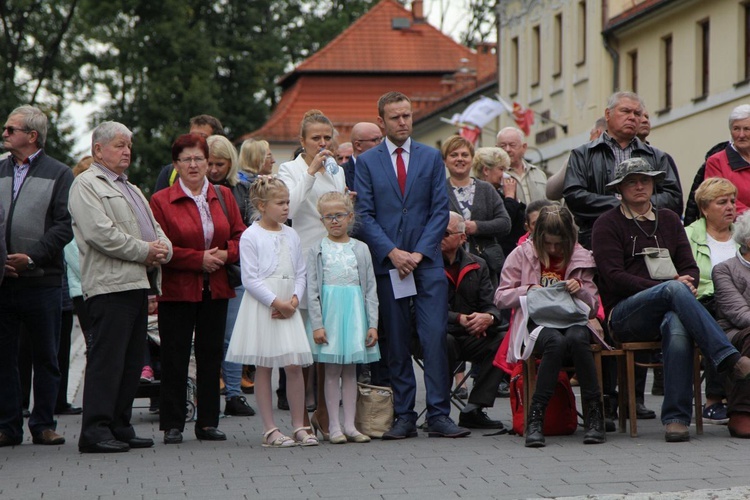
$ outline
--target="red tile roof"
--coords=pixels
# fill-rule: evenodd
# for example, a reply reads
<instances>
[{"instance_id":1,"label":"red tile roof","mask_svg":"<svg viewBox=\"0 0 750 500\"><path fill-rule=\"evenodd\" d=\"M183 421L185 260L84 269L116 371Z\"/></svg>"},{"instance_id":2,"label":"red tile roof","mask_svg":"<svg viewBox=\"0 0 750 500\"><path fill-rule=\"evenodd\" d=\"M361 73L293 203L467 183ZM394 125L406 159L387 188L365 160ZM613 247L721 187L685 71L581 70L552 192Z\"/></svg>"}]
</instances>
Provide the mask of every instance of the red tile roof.
<instances>
[{"instance_id":1,"label":"red tile roof","mask_svg":"<svg viewBox=\"0 0 750 500\"><path fill-rule=\"evenodd\" d=\"M261 137L272 142L298 142L299 124L305 112L310 109L319 109L330 118L339 132L341 142L348 141L351 127L359 121L377 121L376 101L386 91L397 90L406 94L412 99L415 116L434 110L449 94L453 99L463 91L469 92L477 87L477 83L493 78L497 70L497 57L490 51L475 51L459 44L426 22L415 21L411 13L394 0L382 0L336 38L280 80L284 92L281 99L268 121L259 129L240 138ZM408 18L409 27L404 29L392 29L393 18Z\"/></svg>"}]
</instances>

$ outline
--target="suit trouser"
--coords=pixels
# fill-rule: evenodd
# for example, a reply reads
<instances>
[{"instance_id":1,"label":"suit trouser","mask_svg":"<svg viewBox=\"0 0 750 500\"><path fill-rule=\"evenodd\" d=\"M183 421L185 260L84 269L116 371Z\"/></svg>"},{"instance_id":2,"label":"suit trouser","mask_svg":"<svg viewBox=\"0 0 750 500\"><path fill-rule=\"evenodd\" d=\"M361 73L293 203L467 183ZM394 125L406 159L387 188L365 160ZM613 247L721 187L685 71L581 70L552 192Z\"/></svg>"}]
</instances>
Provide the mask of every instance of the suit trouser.
<instances>
[{"instance_id":1,"label":"suit trouser","mask_svg":"<svg viewBox=\"0 0 750 500\"><path fill-rule=\"evenodd\" d=\"M88 299L86 305L91 324L84 385L82 427L78 447L85 447L102 441L114 439L126 442L136 435L131 423L132 406L137 390L144 357L147 321L147 289L128 291L97 295Z\"/></svg>"},{"instance_id":2,"label":"suit trouser","mask_svg":"<svg viewBox=\"0 0 750 500\"><path fill-rule=\"evenodd\" d=\"M388 339L388 357L391 385L394 395L394 411L396 416L415 422L417 415L414 411L416 395L416 382L410 350L413 327L414 323L418 337L424 353L424 378L426 390L427 415L428 421L441 415L448 416L450 412L450 377L448 369L445 334L447 323L448 285L443 268L418 268L414 272L417 291L417 296L399 299L394 299L390 275L377 275L378 293L381 315L384 320L382 326ZM412 314L412 303L414 307L414 318Z\"/></svg>"},{"instance_id":3,"label":"suit trouser","mask_svg":"<svg viewBox=\"0 0 750 500\"><path fill-rule=\"evenodd\" d=\"M494 366L493 362L501 341L501 335L488 333L488 336L478 338L468 334L457 336L447 334L447 346L449 365L451 372L458 365L459 361L469 361L478 367L478 373L474 381L473 387L468 398L468 402L483 407L493 407L498 387L503 377L503 371Z\"/></svg>"}]
</instances>

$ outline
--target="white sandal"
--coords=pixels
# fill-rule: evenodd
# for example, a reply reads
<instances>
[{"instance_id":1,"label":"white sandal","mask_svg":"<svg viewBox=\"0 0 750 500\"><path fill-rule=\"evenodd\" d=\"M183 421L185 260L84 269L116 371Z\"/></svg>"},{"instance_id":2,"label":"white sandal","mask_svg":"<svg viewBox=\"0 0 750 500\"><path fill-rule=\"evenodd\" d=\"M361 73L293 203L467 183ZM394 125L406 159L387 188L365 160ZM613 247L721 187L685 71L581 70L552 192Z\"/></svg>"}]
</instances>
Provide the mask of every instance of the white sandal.
<instances>
[{"instance_id":1,"label":"white sandal","mask_svg":"<svg viewBox=\"0 0 750 500\"><path fill-rule=\"evenodd\" d=\"M310 434L312 431L311 427L301 427L294 430L293 434L296 444L300 446L315 446L319 445L319 441L315 434ZM303 432L304 430L304 437L298 440L298 433Z\"/></svg>"},{"instance_id":2,"label":"white sandal","mask_svg":"<svg viewBox=\"0 0 750 500\"><path fill-rule=\"evenodd\" d=\"M280 430L276 427L268 431L263 434L263 438L262 447L271 448L284 448L296 446L297 444L294 440L287 436L280 433L279 437L269 442L268 440L273 433Z\"/></svg>"}]
</instances>

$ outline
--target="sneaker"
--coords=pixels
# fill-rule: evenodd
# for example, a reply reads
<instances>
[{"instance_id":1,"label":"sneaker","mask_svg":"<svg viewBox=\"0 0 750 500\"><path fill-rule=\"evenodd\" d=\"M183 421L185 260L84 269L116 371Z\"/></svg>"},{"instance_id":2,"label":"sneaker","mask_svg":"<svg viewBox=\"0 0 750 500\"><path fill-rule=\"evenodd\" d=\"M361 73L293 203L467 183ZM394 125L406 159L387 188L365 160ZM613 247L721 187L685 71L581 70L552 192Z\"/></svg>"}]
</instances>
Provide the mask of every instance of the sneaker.
<instances>
[{"instance_id":1,"label":"sneaker","mask_svg":"<svg viewBox=\"0 0 750 500\"><path fill-rule=\"evenodd\" d=\"M147 365L143 367L142 372L140 376L140 381L144 383L153 383L155 379L154 378L154 374L153 370L151 366Z\"/></svg>"},{"instance_id":2,"label":"sneaker","mask_svg":"<svg viewBox=\"0 0 750 500\"><path fill-rule=\"evenodd\" d=\"M707 407L704 405L702 414L704 422L708 424L721 425L726 425L729 421L729 417L727 413L727 405L721 402L717 402Z\"/></svg>"},{"instance_id":3,"label":"sneaker","mask_svg":"<svg viewBox=\"0 0 750 500\"><path fill-rule=\"evenodd\" d=\"M468 399L468 392L467 387L463 386L461 387L455 391L455 396L459 398L459 399L466 400Z\"/></svg>"},{"instance_id":4,"label":"sneaker","mask_svg":"<svg viewBox=\"0 0 750 500\"><path fill-rule=\"evenodd\" d=\"M509 398L510 396L510 386L508 381L504 380L499 384L497 391L497 393L496 397L503 398Z\"/></svg>"},{"instance_id":5,"label":"sneaker","mask_svg":"<svg viewBox=\"0 0 750 500\"><path fill-rule=\"evenodd\" d=\"M234 416L251 416L255 415L255 411L247 402L245 396L234 396L226 399L224 414Z\"/></svg>"}]
</instances>

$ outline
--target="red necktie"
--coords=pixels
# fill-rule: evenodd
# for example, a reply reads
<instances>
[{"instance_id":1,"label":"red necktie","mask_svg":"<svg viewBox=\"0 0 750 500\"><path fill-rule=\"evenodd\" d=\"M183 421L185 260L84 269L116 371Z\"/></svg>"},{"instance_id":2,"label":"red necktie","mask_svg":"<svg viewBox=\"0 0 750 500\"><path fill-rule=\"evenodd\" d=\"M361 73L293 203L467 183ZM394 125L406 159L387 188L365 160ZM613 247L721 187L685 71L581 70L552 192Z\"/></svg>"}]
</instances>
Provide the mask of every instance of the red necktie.
<instances>
[{"instance_id":1,"label":"red necktie","mask_svg":"<svg viewBox=\"0 0 750 500\"><path fill-rule=\"evenodd\" d=\"M401 153L405 150L399 146L395 151L397 155L396 159L398 183L401 190L402 196L405 192L406 180L406 171L405 164Z\"/></svg>"}]
</instances>

